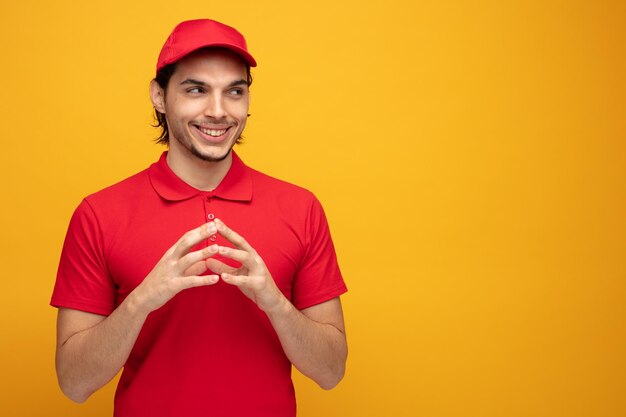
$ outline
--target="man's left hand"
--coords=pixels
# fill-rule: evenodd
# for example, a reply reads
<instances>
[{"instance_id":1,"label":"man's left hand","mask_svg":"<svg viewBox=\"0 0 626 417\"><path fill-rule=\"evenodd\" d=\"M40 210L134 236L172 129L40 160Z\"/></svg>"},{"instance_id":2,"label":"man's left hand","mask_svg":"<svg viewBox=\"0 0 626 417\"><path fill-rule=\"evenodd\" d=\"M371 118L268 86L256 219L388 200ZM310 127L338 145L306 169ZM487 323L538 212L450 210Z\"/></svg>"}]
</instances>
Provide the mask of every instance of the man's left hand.
<instances>
[{"instance_id":1,"label":"man's left hand","mask_svg":"<svg viewBox=\"0 0 626 417\"><path fill-rule=\"evenodd\" d=\"M256 303L259 308L267 313L279 307L286 299L276 285L270 273L259 254L244 238L228 227L220 219L215 219L215 224L220 235L233 244L234 248L218 246L218 254L241 263L239 269L229 266L215 259L207 259L206 264L209 269L218 274L224 282L239 287L244 294Z\"/></svg>"}]
</instances>

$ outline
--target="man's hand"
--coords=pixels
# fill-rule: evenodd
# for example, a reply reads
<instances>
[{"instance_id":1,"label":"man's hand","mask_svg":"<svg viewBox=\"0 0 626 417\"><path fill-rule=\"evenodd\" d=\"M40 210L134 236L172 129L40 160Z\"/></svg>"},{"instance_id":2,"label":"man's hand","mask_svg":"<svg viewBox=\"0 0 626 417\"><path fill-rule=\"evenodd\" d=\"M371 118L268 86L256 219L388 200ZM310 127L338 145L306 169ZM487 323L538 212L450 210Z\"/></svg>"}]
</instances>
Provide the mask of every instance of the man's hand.
<instances>
[{"instance_id":1,"label":"man's hand","mask_svg":"<svg viewBox=\"0 0 626 417\"><path fill-rule=\"evenodd\" d=\"M217 244L190 253L193 247L217 232L215 224L207 223L184 234L165 254L144 280L108 317L92 314L77 310L60 308L57 329L57 356L56 361L59 383L64 393L74 401L81 402L115 376L126 362L148 314L162 306L183 289L214 284L220 278L216 275L200 276L207 270L206 259L216 254L218 249Z\"/></svg>"},{"instance_id":2,"label":"man's hand","mask_svg":"<svg viewBox=\"0 0 626 417\"><path fill-rule=\"evenodd\" d=\"M212 258L206 260L206 266L220 275L224 282L239 287L244 294L255 302L260 309L265 312L278 336L284 351L291 363L300 371L314 380L324 389L332 389L344 376L347 353L347 348L341 304L338 297L300 311L281 293L260 256L248 243L245 239L229 228L219 219L214 220L218 233L233 244L235 248L219 246L218 251L220 255L239 262L242 266L234 268Z\"/></svg>"},{"instance_id":3,"label":"man's hand","mask_svg":"<svg viewBox=\"0 0 626 417\"><path fill-rule=\"evenodd\" d=\"M256 303L261 310L268 313L279 306L286 299L276 285L261 257L248 243L244 238L229 228L220 219L215 219L214 224L219 234L233 244L235 248L218 246L219 255L232 259L242 264L239 268L234 268L214 259L206 260L206 266L220 275L223 282L239 287L244 294Z\"/></svg>"},{"instance_id":4,"label":"man's hand","mask_svg":"<svg viewBox=\"0 0 626 417\"><path fill-rule=\"evenodd\" d=\"M189 288L214 284L220 278L216 275L200 275L207 270L206 259L216 254L218 250L217 244L193 252L189 252L193 247L217 232L216 225L212 222L203 225L184 234L164 255L154 268L134 291L134 296L136 297L137 305L147 313L151 312L159 308L181 291Z\"/></svg>"}]
</instances>

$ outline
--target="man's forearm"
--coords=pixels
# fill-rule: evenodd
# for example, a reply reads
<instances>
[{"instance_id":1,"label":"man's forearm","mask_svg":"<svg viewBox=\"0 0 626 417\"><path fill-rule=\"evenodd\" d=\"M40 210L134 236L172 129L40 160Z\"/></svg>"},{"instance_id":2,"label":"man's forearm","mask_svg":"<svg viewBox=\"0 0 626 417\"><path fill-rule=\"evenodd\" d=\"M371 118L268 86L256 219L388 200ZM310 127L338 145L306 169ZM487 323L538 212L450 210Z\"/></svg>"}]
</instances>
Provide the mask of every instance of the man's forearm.
<instances>
[{"instance_id":1,"label":"man's forearm","mask_svg":"<svg viewBox=\"0 0 626 417\"><path fill-rule=\"evenodd\" d=\"M183 235L164 255L148 275L108 317L104 317L69 309L60 310L57 325L58 340L56 364L59 383L63 392L70 398L78 402L84 401L95 391L103 386L117 374L127 360L144 323L149 313L161 307L182 290L216 283L219 278L215 275L201 275L207 271L205 260L217 252L217 244L196 251L190 252L193 247L218 231L213 223L206 223Z\"/></svg>"},{"instance_id":2,"label":"man's forearm","mask_svg":"<svg viewBox=\"0 0 626 417\"><path fill-rule=\"evenodd\" d=\"M288 358L297 369L318 383L322 388L329 389L335 386L344 376L347 353L347 345L345 336L341 304L338 297L300 311L285 297L277 286L261 257L245 239L227 226L219 218L213 221L219 233L235 247L218 246L219 254L242 264L238 269L215 259L207 260L208 268L221 274L221 278L225 283L236 286L262 310L266 313L278 336L284 351Z\"/></svg>"},{"instance_id":3,"label":"man's forearm","mask_svg":"<svg viewBox=\"0 0 626 417\"><path fill-rule=\"evenodd\" d=\"M267 314L279 338L284 351L291 362L298 370L315 381L321 387L325 389L331 389L339 383L344 375L347 356L347 344L345 334L342 326L338 327L332 324L318 322L298 310L285 297L280 306ZM328 303L337 303L340 309L339 300L333 300Z\"/></svg>"},{"instance_id":4,"label":"man's forearm","mask_svg":"<svg viewBox=\"0 0 626 417\"><path fill-rule=\"evenodd\" d=\"M138 309L131 294L113 313L96 324L72 335L58 347L56 360L57 374L61 389L69 398L77 402L83 402L94 392L111 380L122 368L128 357L148 314ZM59 313L60 320L64 320L62 314L77 314L72 310Z\"/></svg>"}]
</instances>

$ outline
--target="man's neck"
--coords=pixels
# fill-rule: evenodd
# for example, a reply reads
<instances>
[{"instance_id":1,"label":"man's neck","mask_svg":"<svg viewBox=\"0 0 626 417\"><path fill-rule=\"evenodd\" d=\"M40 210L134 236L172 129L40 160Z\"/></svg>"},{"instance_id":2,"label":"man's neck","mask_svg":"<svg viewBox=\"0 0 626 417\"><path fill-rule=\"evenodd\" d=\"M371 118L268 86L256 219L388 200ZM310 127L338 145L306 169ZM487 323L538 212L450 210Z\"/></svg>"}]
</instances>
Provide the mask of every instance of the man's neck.
<instances>
[{"instance_id":1,"label":"man's neck","mask_svg":"<svg viewBox=\"0 0 626 417\"><path fill-rule=\"evenodd\" d=\"M219 185L228 172L232 164L232 150L224 160L212 162L213 161L205 161L188 152L183 151L180 149L170 147L166 160L171 170L182 180L189 185L199 190L206 191L212 191Z\"/></svg>"}]
</instances>

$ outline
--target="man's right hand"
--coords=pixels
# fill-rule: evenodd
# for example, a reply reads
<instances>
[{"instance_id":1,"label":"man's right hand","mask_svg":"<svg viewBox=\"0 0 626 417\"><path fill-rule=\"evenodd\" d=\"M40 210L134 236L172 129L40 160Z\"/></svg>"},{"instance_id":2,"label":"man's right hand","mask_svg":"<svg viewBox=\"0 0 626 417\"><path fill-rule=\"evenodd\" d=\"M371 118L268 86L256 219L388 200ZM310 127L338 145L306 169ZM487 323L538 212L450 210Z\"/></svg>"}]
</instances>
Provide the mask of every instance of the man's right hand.
<instances>
[{"instance_id":1,"label":"man's right hand","mask_svg":"<svg viewBox=\"0 0 626 417\"><path fill-rule=\"evenodd\" d=\"M208 269L204 261L217 253L217 244L190 253L193 247L217 232L215 225L212 221L186 233L165 254L149 274L109 316L104 316L67 308L60 308L57 321L57 340L56 363L59 383L64 393L74 401L83 402L94 392L113 378L120 370L128 358L148 314L159 308L181 291L188 288L214 284L219 280L217 275L200 276Z\"/></svg>"},{"instance_id":2,"label":"man's right hand","mask_svg":"<svg viewBox=\"0 0 626 417\"><path fill-rule=\"evenodd\" d=\"M159 308L184 289L215 284L219 279L218 275L199 275L208 270L205 260L218 253L218 245L212 245L193 252L189 252L193 247L217 232L215 224L211 222L203 225L184 234L164 255L133 293L137 307L147 314Z\"/></svg>"}]
</instances>

